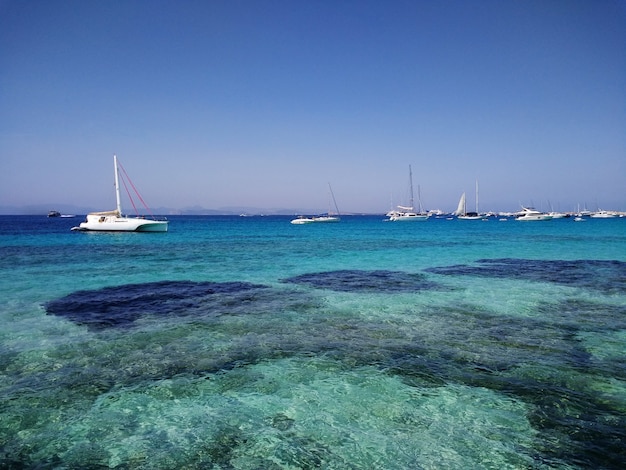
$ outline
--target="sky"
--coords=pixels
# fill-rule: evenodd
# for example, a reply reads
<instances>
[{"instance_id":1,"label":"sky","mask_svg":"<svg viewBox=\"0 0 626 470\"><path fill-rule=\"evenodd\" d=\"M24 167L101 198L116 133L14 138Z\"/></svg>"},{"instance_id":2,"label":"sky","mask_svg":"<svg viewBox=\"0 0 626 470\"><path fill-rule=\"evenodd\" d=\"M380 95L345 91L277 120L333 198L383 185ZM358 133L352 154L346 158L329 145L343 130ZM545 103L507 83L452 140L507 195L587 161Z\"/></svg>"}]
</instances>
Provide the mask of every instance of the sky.
<instances>
[{"instance_id":1,"label":"sky","mask_svg":"<svg viewBox=\"0 0 626 470\"><path fill-rule=\"evenodd\" d=\"M416 200L419 192L424 209L454 210L462 193L467 191L468 207L475 205L475 183L479 182L480 211L516 211L523 205L566 211L584 207L626 211L626 0L201 0L197 1L125 0L0 0L0 212L36 206L52 209L68 205L97 211L114 208L113 157L115 153L144 199L152 208L251 208L318 212L328 209L330 183L341 212L387 212L393 204L408 204L410 164Z\"/></svg>"}]
</instances>

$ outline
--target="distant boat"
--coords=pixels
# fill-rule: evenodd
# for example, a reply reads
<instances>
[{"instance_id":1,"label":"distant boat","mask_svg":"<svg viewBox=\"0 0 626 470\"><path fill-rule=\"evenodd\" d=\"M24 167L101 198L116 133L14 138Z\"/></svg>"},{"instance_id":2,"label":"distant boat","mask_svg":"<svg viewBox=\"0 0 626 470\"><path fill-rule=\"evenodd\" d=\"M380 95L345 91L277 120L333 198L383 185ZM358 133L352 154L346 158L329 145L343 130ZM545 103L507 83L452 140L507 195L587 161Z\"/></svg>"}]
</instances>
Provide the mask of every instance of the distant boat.
<instances>
[{"instance_id":1,"label":"distant boat","mask_svg":"<svg viewBox=\"0 0 626 470\"><path fill-rule=\"evenodd\" d=\"M552 216L553 219L568 218L571 216L567 213L555 211L554 210L548 200L551 210L548 214Z\"/></svg>"},{"instance_id":2,"label":"distant boat","mask_svg":"<svg viewBox=\"0 0 626 470\"><path fill-rule=\"evenodd\" d=\"M299 216L298 218L291 220L291 224L298 225L308 224L313 223L326 223L339 222L341 218L332 216L325 216L313 216L309 217Z\"/></svg>"},{"instance_id":3,"label":"distant boat","mask_svg":"<svg viewBox=\"0 0 626 470\"><path fill-rule=\"evenodd\" d=\"M328 183L329 191L329 209L328 213L310 217L300 216L298 218L291 220L291 224L298 225L308 224L315 223L333 223L340 222L339 210L330 183ZM335 209L334 213L331 211L330 204L331 199Z\"/></svg>"},{"instance_id":4,"label":"distant boat","mask_svg":"<svg viewBox=\"0 0 626 470\"><path fill-rule=\"evenodd\" d=\"M553 216L549 214L535 210L534 208L529 208L523 207L518 216L515 220L522 221L543 221L552 220Z\"/></svg>"},{"instance_id":5,"label":"distant boat","mask_svg":"<svg viewBox=\"0 0 626 470\"><path fill-rule=\"evenodd\" d=\"M617 217L617 214L603 210L599 210L596 212L592 213L590 217L593 218L613 218Z\"/></svg>"},{"instance_id":6,"label":"distant boat","mask_svg":"<svg viewBox=\"0 0 626 470\"><path fill-rule=\"evenodd\" d=\"M56 211L49 211L47 217L56 218L56 217L65 218L72 218L76 217L75 215L67 214L61 214L60 212Z\"/></svg>"},{"instance_id":7,"label":"distant boat","mask_svg":"<svg viewBox=\"0 0 626 470\"><path fill-rule=\"evenodd\" d=\"M410 206L397 206L398 210L391 211L386 215L390 218L386 220L395 222L400 221L424 221L428 220L430 214L424 213L421 204L421 195L418 188L418 200L420 212L416 214L414 207L413 182L411 165L409 165L409 179L410 201Z\"/></svg>"},{"instance_id":8,"label":"distant boat","mask_svg":"<svg viewBox=\"0 0 626 470\"><path fill-rule=\"evenodd\" d=\"M478 206L478 181L476 181L476 196L475 194L476 212L467 212L466 203L466 198L465 191L461 196L457 209L453 214L457 216L458 219L463 220L479 220L483 218L479 215Z\"/></svg>"},{"instance_id":9,"label":"distant boat","mask_svg":"<svg viewBox=\"0 0 626 470\"><path fill-rule=\"evenodd\" d=\"M117 157L114 154L114 166L115 188L117 207L114 211L94 212L87 214L86 220L77 227L73 227L72 230L77 231L100 231L123 232L167 232L168 228L168 220L147 219L141 216L133 217L127 217L123 215L121 205L119 181L119 174ZM143 204L143 200L136 190L133 184L129 181L139 198Z\"/></svg>"}]
</instances>

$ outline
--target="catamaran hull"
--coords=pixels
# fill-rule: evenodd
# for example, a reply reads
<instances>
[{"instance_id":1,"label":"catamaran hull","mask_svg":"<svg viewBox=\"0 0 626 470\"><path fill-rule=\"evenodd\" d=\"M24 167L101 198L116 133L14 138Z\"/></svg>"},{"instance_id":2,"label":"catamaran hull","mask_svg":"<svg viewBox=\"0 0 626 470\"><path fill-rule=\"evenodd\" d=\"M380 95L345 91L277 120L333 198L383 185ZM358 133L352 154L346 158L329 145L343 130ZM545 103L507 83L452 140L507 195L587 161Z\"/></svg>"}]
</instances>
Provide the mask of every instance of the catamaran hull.
<instances>
[{"instance_id":1,"label":"catamaran hull","mask_svg":"<svg viewBox=\"0 0 626 470\"><path fill-rule=\"evenodd\" d=\"M112 225L108 226L99 226L95 227L85 226L82 224L77 227L73 227L72 230L77 231L86 231L109 232L168 232L168 224L144 224L135 228L127 226Z\"/></svg>"},{"instance_id":2,"label":"catamaran hull","mask_svg":"<svg viewBox=\"0 0 626 470\"><path fill-rule=\"evenodd\" d=\"M108 217L88 215L86 221L71 230L85 231L120 232L168 232L168 222L135 218L117 217Z\"/></svg>"}]
</instances>

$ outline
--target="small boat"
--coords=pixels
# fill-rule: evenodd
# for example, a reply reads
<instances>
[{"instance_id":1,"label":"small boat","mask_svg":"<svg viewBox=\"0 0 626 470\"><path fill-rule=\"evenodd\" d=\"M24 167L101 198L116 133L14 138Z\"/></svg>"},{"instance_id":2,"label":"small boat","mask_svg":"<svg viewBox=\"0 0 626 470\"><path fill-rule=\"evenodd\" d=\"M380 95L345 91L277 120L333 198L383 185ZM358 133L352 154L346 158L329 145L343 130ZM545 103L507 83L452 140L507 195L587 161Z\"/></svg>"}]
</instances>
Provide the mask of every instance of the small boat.
<instances>
[{"instance_id":1,"label":"small boat","mask_svg":"<svg viewBox=\"0 0 626 470\"><path fill-rule=\"evenodd\" d=\"M411 165L409 165L409 178L410 200L410 206L397 206L398 210L393 210L387 213L389 218L386 220L395 222L400 221L425 221L429 219L430 214L423 211L421 204L421 196L418 186L418 201L420 209L419 213L415 212L414 207L412 172Z\"/></svg>"},{"instance_id":2,"label":"small boat","mask_svg":"<svg viewBox=\"0 0 626 470\"><path fill-rule=\"evenodd\" d=\"M117 158L114 154L114 165L115 189L117 206L115 210L99 212L94 212L87 214L85 222L80 223L78 227L74 227L70 230L77 231L99 231L122 232L167 232L168 228L168 220L158 220L154 218L149 219L142 216L130 217L123 215L121 205L119 181L120 176L118 168L118 163ZM130 186L137 191L131 181ZM138 198L143 202L141 196L137 193ZM129 179L127 175L125 179Z\"/></svg>"},{"instance_id":3,"label":"small boat","mask_svg":"<svg viewBox=\"0 0 626 470\"><path fill-rule=\"evenodd\" d=\"M516 220L521 221L543 221L552 220L552 215L542 212L538 211L533 208L529 208L523 207L522 210L518 214Z\"/></svg>"},{"instance_id":4,"label":"small boat","mask_svg":"<svg viewBox=\"0 0 626 470\"><path fill-rule=\"evenodd\" d=\"M298 218L291 220L290 224L299 225L315 223L333 223L340 222L339 212L331 185L328 183L330 199L329 197L329 206L332 199L336 213L333 215L329 209L328 213L310 217L300 216Z\"/></svg>"},{"instance_id":5,"label":"small boat","mask_svg":"<svg viewBox=\"0 0 626 470\"><path fill-rule=\"evenodd\" d=\"M53 210L51 211L49 211L47 217L53 218L54 217L61 217L61 213L57 211Z\"/></svg>"}]
</instances>

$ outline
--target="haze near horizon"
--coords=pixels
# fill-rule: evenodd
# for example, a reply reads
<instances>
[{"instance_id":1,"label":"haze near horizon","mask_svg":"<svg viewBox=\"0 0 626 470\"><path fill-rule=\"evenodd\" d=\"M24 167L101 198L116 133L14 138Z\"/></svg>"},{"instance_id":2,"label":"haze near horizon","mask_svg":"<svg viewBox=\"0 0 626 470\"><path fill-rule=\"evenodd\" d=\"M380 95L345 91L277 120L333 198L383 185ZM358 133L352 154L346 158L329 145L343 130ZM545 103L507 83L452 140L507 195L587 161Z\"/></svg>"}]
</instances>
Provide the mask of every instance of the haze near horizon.
<instances>
[{"instance_id":1,"label":"haze near horizon","mask_svg":"<svg viewBox=\"0 0 626 470\"><path fill-rule=\"evenodd\" d=\"M328 182L332 187L340 209L346 212L386 212L392 205L408 203L408 167L412 165L415 194L419 186L423 208L453 211L463 191L473 208L475 180L480 182L480 210L515 211L522 204L571 212L579 206L626 211L626 3L622 0L574 1L345 1L111 1L105 2L4 0L0 7L0 208L66 204L103 210L114 208L112 155L116 154L150 206L178 209L240 207L318 211L328 209Z\"/></svg>"}]
</instances>

